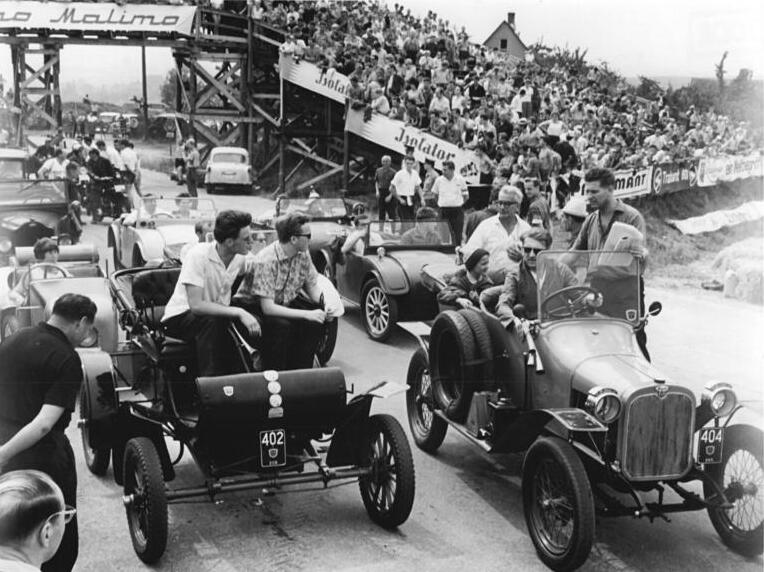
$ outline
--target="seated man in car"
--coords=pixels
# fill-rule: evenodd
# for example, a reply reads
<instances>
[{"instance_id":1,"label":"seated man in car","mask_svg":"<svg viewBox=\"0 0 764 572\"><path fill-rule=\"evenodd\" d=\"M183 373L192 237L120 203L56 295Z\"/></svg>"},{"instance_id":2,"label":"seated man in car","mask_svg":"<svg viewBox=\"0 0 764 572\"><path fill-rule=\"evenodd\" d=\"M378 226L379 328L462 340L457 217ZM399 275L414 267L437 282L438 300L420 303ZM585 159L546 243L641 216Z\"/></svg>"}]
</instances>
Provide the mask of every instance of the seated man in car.
<instances>
[{"instance_id":1,"label":"seated man in car","mask_svg":"<svg viewBox=\"0 0 764 572\"><path fill-rule=\"evenodd\" d=\"M51 266L46 266L42 268L32 271L31 268L23 271L9 295L10 300L17 305L22 305L26 303L27 293L31 279L62 278L64 273ZM30 263L30 267L35 264L48 263L54 265L58 263L59 249L57 242L51 238L45 237L37 240L33 247L33 251L35 260Z\"/></svg>"},{"instance_id":2,"label":"seated man in car","mask_svg":"<svg viewBox=\"0 0 764 572\"><path fill-rule=\"evenodd\" d=\"M438 245L443 243L443 238L436 227L428 222L438 221L438 213L433 208L424 206L418 209L416 213L416 225L402 234L400 240L400 245Z\"/></svg>"},{"instance_id":3,"label":"seated man in car","mask_svg":"<svg viewBox=\"0 0 764 572\"><path fill-rule=\"evenodd\" d=\"M449 279L448 284L438 295L438 301L444 304L456 305L462 308L479 307L480 294L494 283L488 278L489 254L486 250L478 248L465 260L465 268L461 268Z\"/></svg>"},{"instance_id":4,"label":"seated man in car","mask_svg":"<svg viewBox=\"0 0 764 572\"><path fill-rule=\"evenodd\" d=\"M539 283L543 282L543 291L547 293L553 293L564 288L577 285L578 281L572 271L565 265L552 260L551 264L545 265L543 275L539 277L539 270L537 266L537 255L550 247L552 240L551 233L542 227L533 227L521 236L523 255L521 262L517 268L508 272L496 307L496 314L505 326L509 325L515 317L513 307L517 304L522 304L525 309L526 317L530 319L536 319L538 315L538 295ZM487 294L482 298L487 301ZM487 308L490 303L486 302Z\"/></svg>"},{"instance_id":5,"label":"seated man in car","mask_svg":"<svg viewBox=\"0 0 764 572\"><path fill-rule=\"evenodd\" d=\"M193 216L192 209L196 201L186 192L176 195L175 201L177 208L172 213L173 217L184 219L190 218Z\"/></svg>"},{"instance_id":6,"label":"seated man in car","mask_svg":"<svg viewBox=\"0 0 764 572\"><path fill-rule=\"evenodd\" d=\"M317 280L318 274L308 253L311 234L308 217L298 213L291 213L278 219L275 224L278 240L259 251L237 294L253 303L259 303L258 312L262 320L263 330L263 362L266 369L282 370L311 368L317 347L324 330L324 324L327 319L326 313L321 307L321 293ZM297 297L302 288L310 299L306 304Z\"/></svg>"},{"instance_id":7,"label":"seated man in car","mask_svg":"<svg viewBox=\"0 0 764 572\"><path fill-rule=\"evenodd\" d=\"M235 280L245 272L251 240L251 215L242 211L226 210L217 215L213 232L215 241L199 243L189 250L183 262L181 271L173 293L166 306L162 321L168 336L196 342L199 376L225 375L244 371L243 365L238 357L233 340L227 330L232 321L238 321L250 336L259 336L260 326L256 318L245 309L231 306L231 291Z\"/></svg>"},{"instance_id":8,"label":"seated man in car","mask_svg":"<svg viewBox=\"0 0 764 572\"><path fill-rule=\"evenodd\" d=\"M171 213L157 208L157 199L152 193L147 193L142 196L141 204L138 209L133 209L128 213L122 217L122 224L128 226L135 225L138 219L144 220L148 220L158 216L170 216Z\"/></svg>"}]
</instances>

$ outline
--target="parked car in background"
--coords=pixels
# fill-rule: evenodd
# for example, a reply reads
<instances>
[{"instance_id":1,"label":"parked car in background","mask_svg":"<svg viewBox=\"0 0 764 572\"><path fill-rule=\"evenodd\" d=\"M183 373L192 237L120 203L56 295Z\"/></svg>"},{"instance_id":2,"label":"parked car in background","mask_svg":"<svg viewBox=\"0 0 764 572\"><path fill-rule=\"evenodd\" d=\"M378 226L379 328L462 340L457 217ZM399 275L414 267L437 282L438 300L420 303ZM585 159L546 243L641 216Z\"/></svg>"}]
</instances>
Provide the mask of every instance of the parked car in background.
<instances>
[{"instance_id":1,"label":"parked car in background","mask_svg":"<svg viewBox=\"0 0 764 572\"><path fill-rule=\"evenodd\" d=\"M204 174L204 186L209 194L213 194L228 191L251 192L253 177L249 154L246 149L238 147L215 147L210 152Z\"/></svg>"}]
</instances>

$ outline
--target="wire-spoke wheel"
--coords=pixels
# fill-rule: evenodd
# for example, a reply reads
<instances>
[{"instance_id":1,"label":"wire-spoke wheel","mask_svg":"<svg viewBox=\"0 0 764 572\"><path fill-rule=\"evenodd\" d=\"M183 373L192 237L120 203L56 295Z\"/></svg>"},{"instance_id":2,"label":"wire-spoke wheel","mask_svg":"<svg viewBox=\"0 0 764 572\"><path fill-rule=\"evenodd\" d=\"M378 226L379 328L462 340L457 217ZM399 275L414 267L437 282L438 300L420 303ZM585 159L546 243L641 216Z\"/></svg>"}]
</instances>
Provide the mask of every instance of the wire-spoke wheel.
<instances>
[{"instance_id":1,"label":"wire-spoke wheel","mask_svg":"<svg viewBox=\"0 0 764 572\"><path fill-rule=\"evenodd\" d=\"M376 279L371 279L364 286L361 299L361 307L364 326L369 336L376 341L384 341L390 336L398 318L398 310L396 300L387 294Z\"/></svg>"},{"instance_id":2,"label":"wire-spoke wheel","mask_svg":"<svg viewBox=\"0 0 764 572\"><path fill-rule=\"evenodd\" d=\"M410 428L415 442L420 449L433 454L443 442L448 428L447 422L435 414L435 406L433 401L431 380L429 368L429 361L427 353L423 348L419 348L412 357L408 370L407 381L410 390L406 392L407 411Z\"/></svg>"},{"instance_id":3,"label":"wire-spoke wheel","mask_svg":"<svg viewBox=\"0 0 764 572\"><path fill-rule=\"evenodd\" d=\"M714 527L724 543L736 552L746 556L753 556L762 554L764 547L764 466L762 462L762 451L764 444L761 431L754 427L746 425L734 425L726 429L721 464L706 465L706 470L721 488L732 505L731 509L713 508L708 509L709 516ZM714 489L708 484L704 484L705 499L714 501Z\"/></svg>"},{"instance_id":4,"label":"wire-spoke wheel","mask_svg":"<svg viewBox=\"0 0 764 572\"><path fill-rule=\"evenodd\" d=\"M158 454L154 445L150 439L143 437L129 439L125 449L124 462L124 501L130 534L135 552L142 561L148 564L156 562L162 555L166 548L168 528L168 510L162 470Z\"/></svg>"},{"instance_id":5,"label":"wire-spoke wheel","mask_svg":"<svg viewBox=\"0 0 764 572\"><path fill-rule=\"evenodd\" d=\"M83 387L80 391L79 413L80 417L80 421L79 425L84 456L86 465L91 473L97 476L105 476L110 462L111 448L92 448L90 445L90 431L89 427L90 415L89 397L87 393L87 389Z\"/></svg>"},{"instance_id":6,"label":"wire-spoke wheel","mask_svg":"<svg viewBox=\"0 0 764 572\"><path fill-rule=\"evenodd\" d=\"M371 470L369 474L359 479L360 492L366 509L371 519L384 528L393 529L406 521L412 510L415 492L415 474L411 451L402 428L396 419L388 415L375 415L369 418L364 466L369 466Z\"/></svg>"},{"instance_id":7,"label":"wire-spoke wheel","mask_svg":"<svg viewBox=\"0 0 764 572\"><path fill-rule=\"evenodd\" d=\"M323 332L316 351L316 357L319 363L323 367L328 363L332 356L336 345L339 320L335 318L327 322L325 322Z\"/></svg>"},{"instance_id":8,"label":"wire-spoke wheel","mask_svg":"<svg viewBox=\"0 0 764 572\"><path fill-rule=\"evenodd\" d=\"M587 558L593 544L595 524L593 495L583 464L572 446L557 437L544 437L537 440L528 451L523 468L522 485L524 512L530 535L540 558L546 565L555 570L572 570L583 564Z\"/></svg>"}]
</instances>

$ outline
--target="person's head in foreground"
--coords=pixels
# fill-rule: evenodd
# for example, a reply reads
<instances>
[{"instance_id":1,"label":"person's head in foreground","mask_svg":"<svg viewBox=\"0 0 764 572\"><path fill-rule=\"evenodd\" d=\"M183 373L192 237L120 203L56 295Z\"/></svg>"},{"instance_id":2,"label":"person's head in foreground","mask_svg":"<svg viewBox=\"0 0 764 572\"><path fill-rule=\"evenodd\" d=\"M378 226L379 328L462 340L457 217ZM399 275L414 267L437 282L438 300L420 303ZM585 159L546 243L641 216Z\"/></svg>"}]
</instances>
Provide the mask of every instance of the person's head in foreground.
<instances>
[{"instance_id":1,"label":"person's head in foreground","mask_svg":"<svg viewBox=\"0 0 764 572\"><path fill-rule=\"evenodd\" d=\"M252 218L250 214L246 212L234 210L226 210L220 212L216 218L213 232L216 242L229 253L245 255L249 252L251 244L251 228Z\"/></svg>"},{"instance_id":2,"label":"person's head in foreground","mask_svg":"<svg viewBox=\"0 0 764 572\"><path fill-rule=\"evenodd\" d=\"M61 542L66 525L75 515L76 510L65 506L62 492L53 480L43 472L31 470L12 471L0 476L0 559L21 562L37 568L54 556Z\"/></svg>"},{"instance_id":3,"label":"person's head in foreground","mask_svg":"<svg viewBox=\"0 0 764 572\"><path fill-rule=\"evenodd\" d=\"M613 193L615 185L615 177L612 171L606 168L595 167L586 172L584 180L588 207L592 210L600 210L611 205L615 200Z\"/></svg>"},{"instance_id":4,"label":"person's head in foreground","mask_svg":"<svg viewBox=\"0 0 764 572\"><path fill-rule=\"evenodd\" d=\"M552 243L552 236L546 229L534 227L522 234L521 240L523 255L523 260L526 266L532 270L536 270L537 255L541 252L548 249Z\"/></svg>"},{"instance_id":5,"label":"person's head in foreground","mask_svg":"<svg viewBox=\"0 0 764 572\"><path fill-rule=\"evenodd\" d=\"M489 268L489 252L481 248L477 248L465 261L465 267L467 271L472 277L473 279L478 280L486 276Z\"/></svg>"},{"instance_id":6,"label":"person's head in foreground","mask_svg":"<svg viewBox=\"0 0 764 572\"><path fill-rule=\"evenodd\" d=\"M283 247L292 248L297 252L303 252L308 250L311 237L311 231L309 223L310 218L303 214L295 213L291 213L278 219L275 224L278 238Z\"/></svg>"},{"instance_id":7,"label":"person's head in foreground","mask_svg":"<svg viewBox=\"0 0 764 572\"><path fill-rule=\"evenodd\" d=\"M59 254L59 247L57 243L53 238L45 237L37 240L33 247L34 256L37 262L42 262L57 263Z\"/></svg>"}]
</instances>

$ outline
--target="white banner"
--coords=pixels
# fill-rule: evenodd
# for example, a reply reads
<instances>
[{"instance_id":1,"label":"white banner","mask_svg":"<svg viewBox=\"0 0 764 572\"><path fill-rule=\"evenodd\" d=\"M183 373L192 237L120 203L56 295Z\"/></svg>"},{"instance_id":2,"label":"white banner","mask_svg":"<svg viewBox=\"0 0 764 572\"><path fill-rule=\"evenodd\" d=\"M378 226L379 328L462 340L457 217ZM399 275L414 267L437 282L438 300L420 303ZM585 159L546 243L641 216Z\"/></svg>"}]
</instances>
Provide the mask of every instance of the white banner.
<instances>
[{"instance_id":1,"label":"white banner","mask_svg":"<svg viewBox=\"0 0 764 572\"><path fill-rule=\"evenodd\" d=\"M649 194L651 190L651 180L652 167L636 170L619 170L614 172L616 180L614 192L614 196L621 199L630 198L639 196Z\"/></svg>"},{"instance_id":2,"label":"white banner","mask_svg":"<svg viewBox=\"0 0 764 572\"><path fill-rule=\"evenodd\" d=\"M336 101L344 104L350 83L349 78L333 69L322 72L321 68L311 63L302 61L298 63L290 56L282 54L280 58L280 72L283 79Z\"/></svg>"},{"instance_id":3,"label":"white banner","mask_svg":"<svg viewBox=\"0 0 764 572\"><path fill-rule=\"evenodd\" d=\"M764 173L762 155L759 153L746 156L726 156L700 159L697 172L699 186L704 187L712 186L720 182L724 182L753 177L761 177Z\"/></svg>"},{"instance_id":4,"label":"white banner","mask_svg":"<svg viewBox=\"0 0 764 572\"><path fill-rule=\"evenodd\" d=\"M468 184L477 184L479 180L478 157L476 153L461 149L456 145L425 132L402 121L393 119L379 114L373 114L370 120L364 122L364 111L348 109L345 129L378 145L385 147L398 154L405 155L405 147L410 146L414 148L414 158L421 162L428 158L434 160L437 169L441 169L443 161L450 160L454 162L456 169L462 176Z\"/></svg>"},{"instance_id":5,"label":"white banner","mask_svg":"<svg viewBox=\"0 0 764 572\"><path fill-rule=\"evenodd\" d=\"M125 4L120 6L115 3L75 2L48 2L4 0L0 4L0 30L9 28L92 31L144 32L191 34L196 7L149 4Z\"/></svg>"},{"instance_id":6,"label":"white banner","mask_svg":"<svg viewBox=\"0 0 764 572\"><path fill-rule=\"evenodd\" d=\"M751 201L731 210L724 210L711 212L704 215L682 220L667 220L668 223L673 225L684 234L689 234L691 235L714 231L731 226L757 220L764 218L764 201Z\"/></svg>"}]
</instances>

